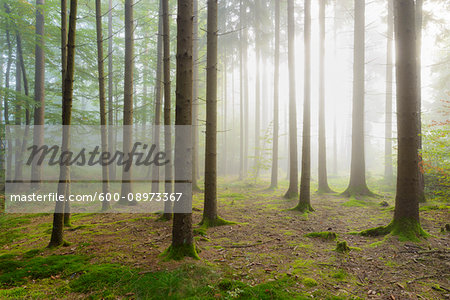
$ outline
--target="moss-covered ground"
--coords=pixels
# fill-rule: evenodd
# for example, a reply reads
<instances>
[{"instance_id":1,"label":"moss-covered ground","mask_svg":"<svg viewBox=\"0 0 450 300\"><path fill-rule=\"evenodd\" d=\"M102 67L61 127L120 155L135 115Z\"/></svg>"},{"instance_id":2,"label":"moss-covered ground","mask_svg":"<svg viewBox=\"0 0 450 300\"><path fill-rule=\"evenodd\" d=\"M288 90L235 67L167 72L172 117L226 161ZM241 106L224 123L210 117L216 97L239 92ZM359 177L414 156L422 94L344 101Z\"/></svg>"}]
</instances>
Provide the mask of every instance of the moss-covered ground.
<instances>
[{"instance_id":1,"label":"moss-covered ground","mask_svg":"<svg viewBox=\"0 0 450 300\"><path fill-rule=\"evenodd\" d=\"M188 258L178 261L164 259L162 253L169 247L171 239L171 221L159 221L157 214L76 214L72 216L72 227L65 229L65 239L71 244L54 249L46 249L50 237L52 216L48 214L22 215L0 214L0 299L186 299L408 299L438 299L449 297L449 233L445 229L448 223L449 209L448 203L425 203L421 205L421 226L429 235L414 242L405 242L392 235L374 237L355 234L363 230L389 224L393 214L393 191L374 180L369 181L369 188L383 198L344 198L337 194L312 194L311 204L316 211L305 214L291 210L299 200L282 198L288 183L281 182L278 189L267 191L268 181L235 182L231 178L219 180L219 215L237 223L209 228L199 226L202 216L202 194L195 194L193 213L195 244L200 260ZM330 180L330 184L334 191L344 191L346 183ZM335 251L338 243L346 242L350 251Z\"/></svg>"}]
</instances>

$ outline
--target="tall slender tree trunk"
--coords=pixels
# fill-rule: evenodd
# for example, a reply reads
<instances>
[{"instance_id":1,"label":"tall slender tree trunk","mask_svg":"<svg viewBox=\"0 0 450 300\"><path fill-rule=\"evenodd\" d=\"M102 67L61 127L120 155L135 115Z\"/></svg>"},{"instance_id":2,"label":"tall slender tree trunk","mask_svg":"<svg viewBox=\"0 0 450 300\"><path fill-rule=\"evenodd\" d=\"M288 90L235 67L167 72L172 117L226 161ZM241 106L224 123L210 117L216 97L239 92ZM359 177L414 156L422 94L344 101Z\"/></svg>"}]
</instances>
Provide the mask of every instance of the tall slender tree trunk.
<instances>
[{"instance_id":1,"label":"tall slender tree trunk","mask_svg":"<svg viewBox=\"0 0 450 300\"><path fill-rule=\"evenodd\" d=\"M393 0L388 0L387 32L387 46L386 69L386 100L385 123L385 164L384 175L386 183L392 183L393 178L392 157L392 107L393 73L392 51L393 41Z\"/></svg>"},{"instance_id":2,"label":"tall slender tree trunk","mask_svg":"<svg viewBox=\"0 0 450 300\"><path fill-rule=\"evenodd\" d=\"M7 139L7 146L6 177L7 181L12 179L12 149L13 151L12 142L9 132L9 102L8 104L9 96L10 80L10 76L12 61L12 45L11 41L10 32L8 28L6 31L6 40L8 52L7 66L5 76L5 88L4 107L4 111L6 130L8 138ZM9 8L5 3L4 7L7 14L11 13ZM9 23L8 26L9 28Z\"/></svg>"},{"instance_id":3,"label":"tall slender tree trunk","mask_svg":"<svg viewBox=\"0 0 450 300\"><path fill-rule=\"evenodd\" d=\"M331 192L327 179L327 166L326 143L325 109L325 18L326 0L319 0L319 36L320 34L319 43L319 117L319 134L318 141L319 149L318 172L318 193L326 193Z\"/></svg>"},{"instance_id":4,"label":"tall slender tree trunk","mask_svg":"<svg viewBox=\"0 0 450 300\"><path fill-rule=\"evenodd\" d=\"M130 154L132 146L133 104L133 97L134 51L134 32L133 9L133 0L125 0L125 54L124 91L123 123L124 126L123 133L123 153L125 154L124 159L130 159ZM132 192L131 176L132 168L126 169L126 165L124 165L122 171L121 201L120 202L125 204L136 205L137 201L129 201L127 200L123 201L123 199L128 199L128 195Z\"/></svg>"},{"instance_id":5,"label":"tall slender tree trunk","mask_svg":"<svg viewBox=\"0 0 450 300\"><path fill-rule=\"evenodd\" d=\"M0 124L3 124L3 113L2 115L3 107L3 103L5 95L3 91L3 87L4 81L3 83L4 77L3 72L4 64L3 55L0 55ZM0 169L1 175L5 176L4 171L4 162L5 164L4 157L5 159L4 152L4 147L3 143L4 139L4 135L2 133L1 137L2 143L0 146L0 152L1 150L0 157Z\"/></svg>"},{"instance_id":6,"label":"tall slender tree trunk","mask_svg":"<svg viewBox=\"0 0 450 300\"><path fill-rule=\"evenodd\" d=\"M423 0L415 0L415 18L416 28L415 26L416 34L416 49L417 71L417 84L418 90L417 113L418 111L417 125L419 133L419 153L421 153L422 147L422 131L421 127L422 120L421 116L422 100L421 102L422 97L421 93L422 89L421 70L421 58L422 38L423 8ZM425 193L425 181L423 169L422 167L419 170L419 202L426 202ZM419 154L419 164L421 167L423 165L422 158L421 154Z\"/></svg>"},{"instance_id":7,"label":"tall slender tree trunk","mask_svg":"<svg viewBox=\"0 0 450 300\"><path fill-rule=\"evenodd\" d=\"M297 136L297 127L296 104L295 57L295 31L294 8L294 0L288 0L287 12L288 16L288 55L289 77L289 158L290 162L289 169L289 187L284 197L289 198L298 197L298 169Z\"/></svg>"},{"instance_id":8,"label":"tall slender tree trunk","mask_svg":"<svg viewBox=\"0 0 450 300\"><path fill-rule=\"evenodd\" d=\"M16 96L16 100L14 118L14 123L16 126L20 126L22 121L21 114L21 110L20 99L22 91L22 85L21 66L19 56L19 43L17 42L20 34L16 34L16 73L15 78L16 82L15 86ZM21 181L22 176L21 153L21 140L19 135L17 135L15 141L15 181Z\"/></svg>"},{"instance_id":9,"label":"tall slender tree trunk","mask_svg":"<svg viewBox=\"0 0 450 300\"><path fill-rule=\"evenodd\" d=\"M76 31L77 9L77 0L70 0L70 6L69 29L67 48L67 62L64 83L63 82L64 88L62 108L62 123L63 127L62 140L62 144L61 148L62 152L69 151L70 147L70 131L72 107L73 90L75 55L75 41ZM53 227L49 247L53 247L61 245L64 241L63 240L64 214L65 210L65 201L56 201L55 210L53 221ZM70 168L68 163L69 157L64 160L64 156L61 157L62 163L60 166L60 177L58 187L58 194L67 198L68 185L70 184Z\"/></svg>"},{"instance_id":10,"label":"tall slender tree trunk","mask_svg":"<svg viewBox=\"0 0 450 300\"><path fill-rule=\"evenodd\" d=\"M353 101L352 124L352 148L351 163L350 182L348 188L344 191L343 195L349 196L354 195L372 195L367 186L365 174L365 145L364 136L364 109L365 87L365 36L365 0L355 0L354 42L353 86Z\"/></svg>"},{"instance_id":11,"label":"tall slender tree trunk","mask_svg":"<svg viewBox=\"0 0 450 300\"><path fill-rule=\"evenodd\" d=\"M108 152L108 144L107 117L106 104L105 91L104 74L103 51L102 17L101 6L101 0L95 0L96 12L96 20L97 42L97 50L98 70L99 92L100 108L99 106L100 114L101 136L102 152ZM104 163L102 166L102 191L104 195L109 194L109 175L108 164ZM109 202L105 200L102 203L102 210L107 210L111 207Z\"/></svg>"},{"instance_id":12,"label":"tall slender tree trunk","mask_svg":"<svg viewBox=\"0 0 450 300\"><path fill-rule=\"evenodd\" d=\"M227 112L228 97L227 90L227 84L228 86L227 77L227 49L225 45L224 49L223 68L224 68L223 79L224 90L223 105L223 159L223 176L225 176L226 178L227 172L227 164L229 163L227 157L227 117L228 119Z\"/></svg>"},{"instance_id":13,"label":"tall slender tree trunk","mask_svg":"<svg viewBox=\"0 0 450 300\"><path fill-rule=\"evenodd\" d=\"M311 167L311 108L310 104L311 92L311 0L305 0L304 5L304 48L305 46L304 55L304 96L303 119L302 155L300 192L299 203L295 209L299 210L303 212L313 210L310 203L310 189Z\"/></svg>"},{"instance_id":14,"label":"tall slender tree trunk","mask_svg":"<svg viewBox=\"0 0 450 300\"><path fill-rule=\"evenodd\" d=\"M259 5L260 1L255 1L255 10L254 14L255 16L254 20L255 40L255 60L256 58L255 67L255 146L254 159L255 181L259 175L260 161L260 142L261 108L260 85L260 56L261 52L260 41L260 36L259 13L260 7Z\"/></svg>"},{"instance_id":15,"label":"tall slender tree trunk","mask_svg":"<svg viewBox=\"0 0 450 300\"><path fill-rule=\"evenodd\" d=\"M67 39L68 39L67 34L68 34L67 29L67 0L61 0L61 58L62 86L61 84L62 92L64 96L64 83L67 70L67 50L68 46ZM64 210L64 226L70 226L70 202L66 200ZM66 195L70 194L70 184L65 184L65 190L64 194ZM70 182L70 171L65 175L67 176L66 180ZM62 102L62 107L64 104Z\"/></svg>"},{"instance_id":16,"label":"tall slender tree trunk","mask_svg":"<svg viewBox=\"0 0 450 300\"><path fill-rule=\"evenodd\" d=\"M204 207L202 224L209 226L214 226L218 219L217 208L217 65L218 61L217 56L217 32L218 28L217 23L217 0L208 0L207 38L207 67L206 65L207 75L206 104L206 133L205 164L205 184Z\"/></svg>"},{"instance_id":17,"label":"tall slender tree trunk","mask_svg":"<svg viewBox=\"0 0 450 300\"><path fill-rule=\"evenodd\" d=\"M20 63L21 75L23 79L23 84L24 88L25 96L29 97L29 91L28 80L27 76L24 62L21 37L19 33L17 33L17 45L18 53L17 53ZM30 111L28 105L25 108L25 129L22 140L21 147L20 155L19 159L20 171L22 174L23 160L23 155L26 151L28 139L30 121Z\"/></svg>"},{"instance_id":18,"label":"tall slender tree trunk","mask_svg":"<svg viewBox=\"0 0 450 300\"><path fill-rule=\"evenodd\" d=\"M245 170L245 139L247 138L245 134L245 107L244 82L245 82L244 78L245 74L244 69L244 64L245 62L244 55L246 55L246 51L244 52L244 46L246 42L246 31L245 26L246 26L244 18L245 18L245 11L243 0L240 0L240 54L240 115L240 153L239 176L240 181L246 177Z\"/></svg>"},{"instance_id":19,"label":"tall slender tree trunk","mask_svg":"<svg viewBox=\"0 0 450 300\"><path fill-rule=\"evenodd\" d=\"M157 64L155 86L155 114L154 125L153 140L154 140L158 150L160 147L160 135L161 113L161 95L162 79L163 49L163 1L165 0L160 0L159 7L159 22L158 26L157 49ZM159 193L159 180L160 176L159 171L160 168L156 166L152 168L152 193Z\"/></svg>"},{"instance_id":20,"label":"tall slender tree trunk","mask_svg":"<svg viewBox=\"0 0 450 300\"><path fill-rule=\"evenodd\" d=\"M193 192L200 192L201 190L198 185L197 181L199 172L198 154L199 150L198 123L198 66L199 63L198 60L198 0L193 0L193 10L194 14L193 27L193 89L192 120L193 138L192 145L193 143L192 172L192 188Z\"/></svg>"},{"instance_id":21,"label":"tall slender tree trunk","mask_svg":"<svg viewBox=\"0 0 450 300\"><path fill-rule=\"evenodd\" d=\"M418 116L417 111L419 99L417 59L416 52L416 37L414 13L414 0L397 0L394 5L395 13L396 63L397 107L398 153L398 168L397 185L394 215L394 224L397 223L400 230L410 230L413 234L420 235L420 226L408 226L406 225L419 224L419 187L418 153L420 144L419 139Z\"/></svg>"},{"instance_id":22,"label":"tall slender tree trunk","mask_svg":"<svg viewBox=\"0 0 450 300\"><path fill-rule=\"evenodd\" d=\"M34 110L34 121L33 144L39 148L43 145L44 133L44 127L43 129L44 122L45 100L45 66L44 43L44 10L45 0L36 0L36 22L35 31L36 35L35 58L35 87L34 89L36 106ZM31 176L33 189L40 189L42 169L35 158L32 163Z\"/></svg>"},{"instance_id":23,"label":"tall slender tree trunk","mask_svg":"<svg viewBox=\"0 0 450 300\"><path fill-rule=\"evenodd\" d=\"M242 52L242 66L243 78L241 78L243 87L243 129L244 135L243 164L243 168L242 179L247 177L248 171L248 159L249 137L249 106L248 73L248 68L247 64L248 56L248 24L246 18L247 18L246 7L245 2L241 1L240 13L241 15L241 20L243 20L242 27L242 34L241 47L243 47Z\"/></svg>"},{"instance_id":24,"label":"tall slender tree trunk","mask_svg":"<svg viewBox=\"0 0 450 300\"><path fill-rule=\"evenodd\" d=\"M274 99L273 114L273 143L272 160L271 181L270 188L276 188L278 185L278 156L279 134L279 67L280 45L280 5L279 1L275 1L275 43L274 66Z\"/></svg>"},{"instance_id":25,"label":"tall slender tree trunk","mask_svg":"<svg viewBox=\"0 0 450 300\"><path fill-rule=\"evenodd\" d=\"M114 153L115 148L115 134L116 130L113 128L114 122L114 115L113 82L113 45L112 14L112 0L109 0L108 3L108 56L108 126L108 144L110 153ZM116 167L114 163L109 166L109 180L116 180Z\"/></svg>"},{"instance_id":26,"label":"tall slender tree trunk","mask_svg":"<svg viewBox=\"0 0 450 300\"><path fill-rule=\"evenodd\" d=\"M177 44L176 108L176 116L175 125L192 125L192 93L193 83L192 79L193 63L192 53L193 49L193 0L178 0ZM198 258L195 248L193 237L192 222L192 213L175 213L173 217L172 243L166 253L169 258L180 259L186 256ZM192 140L192 131L187 131L183 139L177 137L175 147L175 178L185 178L192 172L191 167L192 149L189 145ZM175 185L177 192L186 193L191 193L186 184ZM176 212L178 207L191 208L193 203L188 203L174 202L174 211ZM176 137L181 136L178 131L180 127L176 127Z\"/></svg>"},{"instance_id":27,"label":"tall slender tree trunk","mask_svg":"<svg viewBox=\"0 0 450 300\"><path fill-rule=\"evenodd\" d=\"M169 6L169 0L162 0L163 21L164 67L164 139L164 147L167 160L172 161L172 145L171 141L172 137L171 126L171 92L170 69L170 39ZM165 193L169 194L172 193L173 186L172 164L165 164ZM166 201L164 204L164 219L170 220L172 215L172 207L170 201Z\"/></svg>"}]
</instances>

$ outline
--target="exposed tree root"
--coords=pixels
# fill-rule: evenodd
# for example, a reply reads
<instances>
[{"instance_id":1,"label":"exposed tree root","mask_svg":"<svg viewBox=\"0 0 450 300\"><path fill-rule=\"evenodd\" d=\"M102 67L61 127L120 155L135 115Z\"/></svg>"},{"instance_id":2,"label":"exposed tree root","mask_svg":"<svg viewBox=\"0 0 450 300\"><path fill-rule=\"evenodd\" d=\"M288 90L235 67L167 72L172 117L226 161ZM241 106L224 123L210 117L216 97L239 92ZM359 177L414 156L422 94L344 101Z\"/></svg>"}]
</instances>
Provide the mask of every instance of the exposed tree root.
<instances>
[{"instance_id":1,"label":"exposed tree root","mask_svg":"<svg viewBox=\"0 0 450 300\"><path fill-rule=\"evenodd\" d=\"M205 228L215 227L219 226L230 225L236 224L236 222L228 221L219 217L218 217L215 219L211 219L203 217L202 221L198 224Z\"/></svg>"},{"instance_id":2,"label":"exposed tree root","mask_svg":"<svg viewBox=\"0 0 450 300\"><path fill-rule=\"evenodd\" d=\"M160 255L163 259L168 260L181 260L186 257L191 257L195 259L200 259L195 248L195 244L186 244L177 246L172 245L167 249Z\"/></svg>"},{"instance_id":3,"label":"exposed tree root","mask_svg":"<svg viewBox=\"0 0 450 300\"><path fill-rule=\"evenodd\" d=\"M365 230L359 233L363 236L381 236L391 234L398 237L400 241L420 241L420 238L427 237L428 235L422 228L419 222L412 219L405 218L398 220L394 220L386 226L382 226Z\"/></svg>"}]
</instances>

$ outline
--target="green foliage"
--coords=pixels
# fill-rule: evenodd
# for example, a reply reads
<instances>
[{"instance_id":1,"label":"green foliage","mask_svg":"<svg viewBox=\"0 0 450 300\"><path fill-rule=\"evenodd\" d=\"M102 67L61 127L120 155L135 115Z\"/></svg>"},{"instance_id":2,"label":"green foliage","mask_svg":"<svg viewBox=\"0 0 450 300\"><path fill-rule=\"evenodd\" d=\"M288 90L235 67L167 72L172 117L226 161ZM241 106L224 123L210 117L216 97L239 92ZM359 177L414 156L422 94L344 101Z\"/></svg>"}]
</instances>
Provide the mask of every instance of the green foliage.
<instances>
[{"instance_id":1,"label":"green foliage","mask_svg":"<svg viewBox=\"0 0 450 300\"><path fill-rule=\"evenodd\" d=\"M450 199L450 157L448 153L450 152L450 140L448 137L450 134L450 123L449 119L444 121L432 121L431 124L424 125L422 129L422 140L423 144L422 157L422 161L420 165L420 169L424 174L426 186L425 186L426 198L446 202ZM448 100L444 105L447 111L450 106Z\"/></svg>"},{"instance_id":2,"label":"green foliage","mask_svg":"<svg viewBox=\"0 0 450 300\"><path fill-rule=\"evenodd\" d=\"M312 232L304 235L307 237L318 238L319 238L327 240L334 240L337 238L337 234L334 232L326 231L324 232Z\"/></svg>"}]
</instances>

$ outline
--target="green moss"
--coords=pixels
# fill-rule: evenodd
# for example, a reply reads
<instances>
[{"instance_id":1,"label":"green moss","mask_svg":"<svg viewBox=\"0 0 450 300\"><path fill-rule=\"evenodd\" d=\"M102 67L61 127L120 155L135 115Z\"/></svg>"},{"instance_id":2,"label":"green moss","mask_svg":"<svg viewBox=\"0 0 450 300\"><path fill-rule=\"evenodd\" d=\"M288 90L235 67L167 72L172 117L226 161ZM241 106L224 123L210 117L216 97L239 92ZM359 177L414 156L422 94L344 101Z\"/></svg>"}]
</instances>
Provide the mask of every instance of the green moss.
<instances>
[{"instance_id":1,"label":"green moss","mask_svg":"<svg viewBox=\"0 0 450 300\"><path fill-rule=\"evenodd\" d=\"M208 228L220 226L231 225L236 224L236 222L228 221L219 217L218 217L214 220L212 220L208 218L203 217L202 221L198 224L201 225L203 227Z\"/></svg>"},{"instance_id":2,"label":"green moss","mask_svg":"<svg viewBox=\"0 0 450 300\"><path fill-rule=\"evenodd\" d=\"M186 257L191 257L195 259L200 259L195 248L195 244L183 244L185 245L175 246L172 245L161 254L161 257L166 260L180 260Z\"/></svg>"},{"instance_id":3,"label":"green moss","mask_svg":"<svg viewBox=\"0 0 450 300\"><path fill-rule=\"evenodd\" d=\"M314 287L318 285L317 281L311 278L306 277L302 279L303 284L308 287Z\"/></svg>"},{"instance_id":4,"label":"green moss","mask_svg":"<svg viewBox=\"0 0 450 300\"><path fill-rule=\"evenodd\" d=\"M348 273L344 270L341 269L337 270L338 271L332 273L331 276L333 278L338 280L342 280L346 278L348 275Z\"/></svg>"},{"instance_id":5,"label":"green moss","mask_svg":"<svg viewBox=\"0 0 450 300\"><path fill-rule=\"evenodd\" d=\"M335 250L336 252L345 253L351 250L346 241L341 241L343 242L337 241L337 242Z\"/></svg>"},{"instance_id":6,"label":"green moss","mask_svg":"<svg viewBox=\"0 0 450 300\"><path fill-rule=\"evenodd\" d=\"M306 234L305 235L306 237L319 238L327 240L334 240L337 238L337 234L334 232L326 231L324 232L314 232Z\"/></svg>"},{"instance_id":7,"label":"green moss","mask_svg":"<svg viewBox=\"0 0 450 300\"><path fill-rule=\"evenodd\" d=\"M419 222L415 220L407 218L404 218L399 220L394 220L386 226L382 226L370 229L364 230L359 233L363 236L380 236L384 235L391 234L398 237L400 241L420 241L420 237L427 237L428 235L421 227Z\"/></svg>"}]
</instances>

